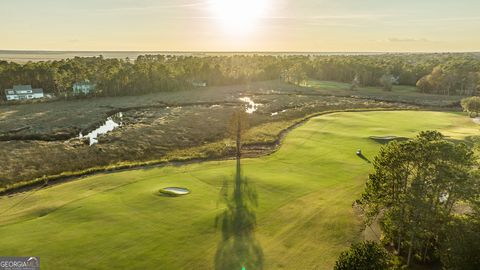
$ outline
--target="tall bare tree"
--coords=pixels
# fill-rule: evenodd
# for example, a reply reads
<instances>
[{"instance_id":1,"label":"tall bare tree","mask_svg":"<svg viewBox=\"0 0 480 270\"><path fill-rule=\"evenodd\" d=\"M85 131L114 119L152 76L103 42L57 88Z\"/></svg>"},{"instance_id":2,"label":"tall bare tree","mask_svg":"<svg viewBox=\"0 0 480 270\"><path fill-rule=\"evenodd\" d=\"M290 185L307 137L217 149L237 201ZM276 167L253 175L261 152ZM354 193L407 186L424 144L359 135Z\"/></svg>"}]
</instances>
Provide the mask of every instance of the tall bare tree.
<instances>
[{"instance_id":1,"label":"tall bare tree","mask_svg":"<svg viewBox=\"0 0 480 270\"><path fill-rule=\"evenodd\" d=\"M229 134L235 139L236 143L236 157L239 161L241 157L242 139L243 134L247 131L249 125L248 122L248 114L243 110L238 110L234 112L233 112L230 118L228 130Z\"/></svg>"}]
</instances>

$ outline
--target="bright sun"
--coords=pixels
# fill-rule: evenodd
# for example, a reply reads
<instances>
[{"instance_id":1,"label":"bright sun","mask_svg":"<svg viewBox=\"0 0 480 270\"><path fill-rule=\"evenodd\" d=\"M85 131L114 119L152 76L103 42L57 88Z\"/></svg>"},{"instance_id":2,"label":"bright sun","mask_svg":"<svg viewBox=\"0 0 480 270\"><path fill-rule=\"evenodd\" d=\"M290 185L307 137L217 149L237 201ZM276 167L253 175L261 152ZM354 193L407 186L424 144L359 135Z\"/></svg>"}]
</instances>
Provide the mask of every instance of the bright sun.
<instances>
[{"instance_id":1,"label":"bright sun","mask_svg":"<svg viewBox=\"0 0 480 270\"><path fill-rule=\"evenodd\" d=\"M268 8L268 4L269 0L210 0L210 9L214 17L227 33L234 35L243 34L253 31L258 26L260 20L265 14Z\"/></svg>"}]
</instances>

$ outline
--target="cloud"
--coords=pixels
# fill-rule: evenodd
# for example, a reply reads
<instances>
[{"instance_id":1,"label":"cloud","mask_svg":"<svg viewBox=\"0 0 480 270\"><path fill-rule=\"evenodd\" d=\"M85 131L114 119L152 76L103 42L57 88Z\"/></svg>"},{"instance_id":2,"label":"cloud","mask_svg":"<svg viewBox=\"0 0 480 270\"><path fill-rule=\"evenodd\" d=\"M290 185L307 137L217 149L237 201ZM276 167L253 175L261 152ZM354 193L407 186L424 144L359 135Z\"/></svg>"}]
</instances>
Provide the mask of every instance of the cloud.
<instances>
[{"instance_id":1,"label":"cloud","mask_svg":"<svg viewBox=\"0 0 480 270\"><path fill-rule=\"evenodd\" d=\"M130 13L134 12L138 13L163 11L166 12L178 9L182 10L187 9L204 9L211 1L190 1L184 0L176 2L172 1L167 1L167 3L158 3L155 1L144 1L127 2L123 5L109 6L97 6L96 9L97 12L110 13L112 12L117 13ZM84 11L90 11L90 9L84 9Z\"/></svg>"},{"instance_id":2,"label":"cloud","mask_svg":"<svg viewBox=\"0 0 480 270\"><path fill-rule=\"evenodd\" d=\"M465 16L463 17L452 17L440 18L420 19L410 20L410 22L415 23L436 23L443 22L454 23L459 22L457 23L470 22L478 22L480 21L480 17L478 16L471 17Z\"/></svg>"},{"instance_id":3,"label":"cloud","mask_svg":"<svg viewBox=\"0 0 480 270\"><path fill-rule=\"evenodd\" d=\"M431 41L425 38L401 38L393 37L386 40L389 42L411 42L431 42Z\"/></svg>"}]
</instances>

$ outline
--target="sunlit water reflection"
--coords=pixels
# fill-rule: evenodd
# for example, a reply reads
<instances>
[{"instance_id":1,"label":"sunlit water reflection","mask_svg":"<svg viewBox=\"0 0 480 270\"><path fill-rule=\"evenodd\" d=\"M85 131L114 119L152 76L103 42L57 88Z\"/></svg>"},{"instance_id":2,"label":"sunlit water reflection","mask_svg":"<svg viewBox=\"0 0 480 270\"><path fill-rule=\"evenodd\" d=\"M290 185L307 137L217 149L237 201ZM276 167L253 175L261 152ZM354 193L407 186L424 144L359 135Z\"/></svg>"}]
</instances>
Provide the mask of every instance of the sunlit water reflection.
<instances>
[{"instance_id":1,"label":"sunlit water reflection","mask_svg":"<svg viewBox=\"0 0 480 270\"><path fill-rule=\"evenodd\" d=\"M121 121L123 117L122 111L118 113L110 117L108 117L104 124L84 136L81 132L79 135L80 139L84 138L88 138L89 140L89 145L91 146L97 143L98 143L98 136L105 134L112 131L122 125Z\"/></svg>"},{"instance_id":2,"label":"sunlit water reflection","mask_svg":"<svg viewBox=\"0 0 480 270\"><path fill-rule=\"evenodd\" d=\"M259 106L262 104L256 103L249 97L244 97L239 99L241 101L247 103L246 109L245 111L249 114L251 114L258 110Z\"/></svg>"}]
</instances>

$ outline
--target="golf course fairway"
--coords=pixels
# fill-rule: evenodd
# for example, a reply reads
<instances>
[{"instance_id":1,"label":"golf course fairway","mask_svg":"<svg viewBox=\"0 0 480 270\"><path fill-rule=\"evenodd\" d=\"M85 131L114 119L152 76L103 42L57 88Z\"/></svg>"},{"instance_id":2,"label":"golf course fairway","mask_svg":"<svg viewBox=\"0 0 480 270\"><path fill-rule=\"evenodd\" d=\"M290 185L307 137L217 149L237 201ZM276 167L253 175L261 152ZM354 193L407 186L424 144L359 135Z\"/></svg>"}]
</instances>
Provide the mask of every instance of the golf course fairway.
<instances>
[{"instance_id":1,"label":"golf course fairway","mask_svg":"<svg viewBox=\"0 0 480 270\"><path fill-rule=\"evenodd\" d=\"M233 185L235 173L235 160L201 163L96 175L35 191L31 191L0 198L0 254L7 256L40 256L42 269L196 269L215 269L215 254L222 235L215 227L215 218L226 208L220 199L220 192L225 181ZM478 134L479 126L461 113L410 111L335 113L312 118L304 125L290 132L277 152L265 157L242 160L242 172L258 195L255 237L263 251L263 269L331 269L340 253L353 242L362 240L361 218L354 211L352 204L360 195L367 177L373 165L356 155L356 150L361 149L366 158L372 161L382 145L370 139L369 136L391 136L412 137L424 130L438 130L451 139L461 139ZM178 197L158 196L158 191L166 187L185 187L192 193Z\"/></svg>"}]
</instances>

